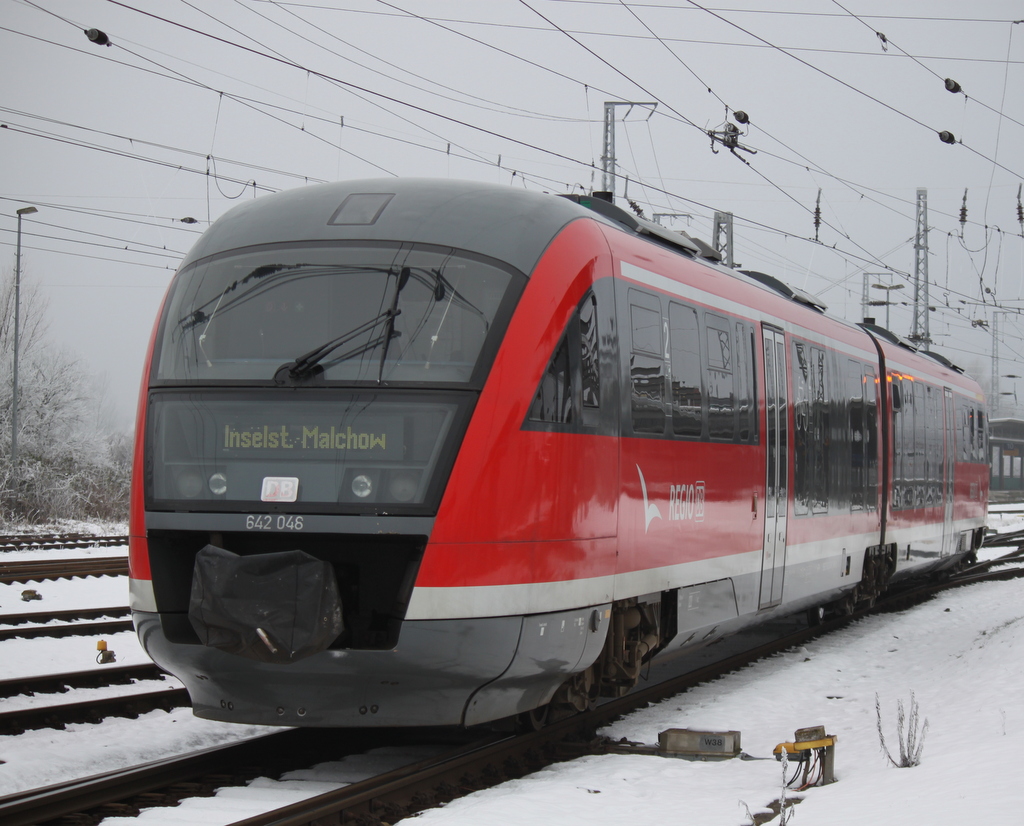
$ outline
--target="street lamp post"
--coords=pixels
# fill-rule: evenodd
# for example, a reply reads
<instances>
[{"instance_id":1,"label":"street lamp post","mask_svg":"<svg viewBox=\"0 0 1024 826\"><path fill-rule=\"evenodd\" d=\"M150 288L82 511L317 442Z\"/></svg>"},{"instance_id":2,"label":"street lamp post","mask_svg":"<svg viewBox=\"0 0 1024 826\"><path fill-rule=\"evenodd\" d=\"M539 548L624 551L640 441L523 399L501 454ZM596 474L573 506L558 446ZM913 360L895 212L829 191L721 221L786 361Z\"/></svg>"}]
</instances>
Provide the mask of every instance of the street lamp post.
<instances>
[{"instance_id":1,"label":"street lamp post","mask_svg":"<svg viewBox=\"0 0 1024 826\"><path fill-rule=\"evenodd\" d=\"M20 289L22 216L37 213L37 208L33 206L27 206L17 210L17 231L16 254L14 324L13 363L12 414L11 459L12 473L17 479L18 390L19 331L20 315Z\"/></svg>"}]
</instances>

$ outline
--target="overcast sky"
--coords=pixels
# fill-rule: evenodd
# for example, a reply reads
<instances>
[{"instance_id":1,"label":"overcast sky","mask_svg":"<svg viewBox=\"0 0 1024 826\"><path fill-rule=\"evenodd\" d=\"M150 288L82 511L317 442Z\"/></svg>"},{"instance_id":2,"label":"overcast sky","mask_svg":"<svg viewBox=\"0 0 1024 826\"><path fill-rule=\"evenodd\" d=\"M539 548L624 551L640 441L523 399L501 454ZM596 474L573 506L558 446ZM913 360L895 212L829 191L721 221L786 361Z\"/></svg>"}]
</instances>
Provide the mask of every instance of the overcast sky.
<instances>
[{"instance_id":1,"label":"overcast sky","mask_svg":"<svg viewBox=\"0 0 1024 826\"><path fill-rule=\"evenodd\" d=\"M468 178L551 192L600 189L604 105L608 100L658 105L616 108L617 197L626 196L670 226L710 239L716 209L735 214L735 257L744 267L764 270L822 297L832 314L860 321L864 272L869 284L905 284L893 300L912 301L917 188L927 189L932 346L989 381L993 320L999 318L1000 374L1024 374L1024 249L1017 197L1024 174L1024 7L1020 0L779 0L715 0L714 5L676 0L296 0L0 0L0 243L4 274L14 272L16 209L33 204L40 212L23 219L23 276L47 297L51 338L80 356L87 371L106 378L111 399L129 424L152 321L175 266L208 223L242 200L326 180L398 176ZM738 111L750 115L735 153L708 138ZM891 306L891 328L904 336L911 331L910 307ZM112 45L90 43L86 29L104 31ZM1024 391L1024 380L1003 379L1002 392ZM947 92L945 78L955 79L963 91ZM820 189L821 225L813 224ZM966 189L967 222L959 220Z\"/></svg>"}]
</instances>

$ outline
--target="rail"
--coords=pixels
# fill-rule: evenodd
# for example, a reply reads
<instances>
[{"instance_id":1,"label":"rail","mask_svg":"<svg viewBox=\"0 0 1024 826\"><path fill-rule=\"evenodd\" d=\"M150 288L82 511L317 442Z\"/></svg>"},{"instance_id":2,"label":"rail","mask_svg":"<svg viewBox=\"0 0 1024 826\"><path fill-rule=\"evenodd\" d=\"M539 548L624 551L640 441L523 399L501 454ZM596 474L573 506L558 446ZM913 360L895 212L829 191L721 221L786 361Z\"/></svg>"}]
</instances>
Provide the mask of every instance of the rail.
<instances>
[{"instance_id":1,"label":"rail","mask_svg":"<svg viewBox=\"0 0 1024 826\"><path fill-rule=\"evenodd\" d=\"M127 575L129 571L127 556L72 559L0 561L0 583L8 584L91 576L118 576Z\"/></svg>"},{"instance_id":2,"label":"rail","mask_svg":"<svg viewBox=\"0 0 1024 826\"><path fill-rule=\"evenodd\" d=\"M35 549L43 550L76 549L95 547L114 547L128 544L128 535L95 535L79 533L41 533L39 534L18 534L0 535L0 552L7 551Z\"/></svg>"}]
</instances>

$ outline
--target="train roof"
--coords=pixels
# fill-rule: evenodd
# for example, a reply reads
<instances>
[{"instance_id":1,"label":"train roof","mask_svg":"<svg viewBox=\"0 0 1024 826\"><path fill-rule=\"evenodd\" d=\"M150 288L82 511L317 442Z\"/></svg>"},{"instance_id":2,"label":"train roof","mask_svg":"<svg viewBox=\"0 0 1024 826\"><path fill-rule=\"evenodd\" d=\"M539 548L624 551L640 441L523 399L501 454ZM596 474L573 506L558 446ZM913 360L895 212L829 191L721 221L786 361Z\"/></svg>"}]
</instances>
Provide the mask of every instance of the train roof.
<instances>
[{"instance_id":1,"label":"train roof","mask_svg":"<svg viewBox=\"0 0 1024 826\"><path fill-rule=\"evenodd\" d=\"M314 185L265 196L235 207L213 223L184 259L183 266L214 254L256 245L308 241L400 241L453 247L505 261L528 275L550 242L566 224L582 217L595 217L595 213L569 200L501 185L443 179L392 178L360 180Z\"/></svg>"},{"instance_id":2,"label":"train roof","mask_svg":"<svg viewBox=\"0 0 1024 826\"><path fill-rule=\"evenodd\" d=\"M452 247L503 261L529 275L551 241L569 222L586 217L617 228L781 296L819 316L826 308L819 300L761 272L726 269L717 253L706 244L683 233L675 233L594 196L560 196L523 190L505 185L458 180L418 178L384 178L318 184L264 196L235 207L211 224L185 257L182 267L212 255L254 246L283 243L332 241L409 242ZM919 365L921 354L891 333L873 325L857 325L829 316L829 321L870 334L895 356L897 349ZM938 355L926 352L933 369L962 375L962 370Z\"/></svg>"}]
</instances>

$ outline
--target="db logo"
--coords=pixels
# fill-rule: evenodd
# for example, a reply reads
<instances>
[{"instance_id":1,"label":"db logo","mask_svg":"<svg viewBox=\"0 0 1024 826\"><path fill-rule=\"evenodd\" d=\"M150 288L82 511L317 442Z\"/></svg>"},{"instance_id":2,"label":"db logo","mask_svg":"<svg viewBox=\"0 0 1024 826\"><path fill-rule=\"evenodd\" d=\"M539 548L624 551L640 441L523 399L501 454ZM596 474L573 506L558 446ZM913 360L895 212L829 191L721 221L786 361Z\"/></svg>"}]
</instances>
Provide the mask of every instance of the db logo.
<instances>
[{"instance_id":1,"label":"db logo","mask_svg":"<svg viewBox=\"0 0 1024 826\"><path fill-rule=\"evenodd\" d=\"M265 477L262 484L261 495L261 502L296 502L300 480L296 477Z\"/></svg>"},{"instance_id":2,"label":"db logo","mask_svg":"<svg viewBox=\"0 0 1024 826\"><path fill-rule=\"evenodd\" d=\"M704 518L705 494L705 481L698 481L692 484L670 485L669 519L673 521L692 520L696 522L702 522Z\"/></svg>"}]
</instances>

